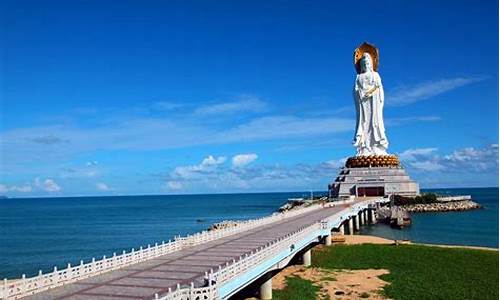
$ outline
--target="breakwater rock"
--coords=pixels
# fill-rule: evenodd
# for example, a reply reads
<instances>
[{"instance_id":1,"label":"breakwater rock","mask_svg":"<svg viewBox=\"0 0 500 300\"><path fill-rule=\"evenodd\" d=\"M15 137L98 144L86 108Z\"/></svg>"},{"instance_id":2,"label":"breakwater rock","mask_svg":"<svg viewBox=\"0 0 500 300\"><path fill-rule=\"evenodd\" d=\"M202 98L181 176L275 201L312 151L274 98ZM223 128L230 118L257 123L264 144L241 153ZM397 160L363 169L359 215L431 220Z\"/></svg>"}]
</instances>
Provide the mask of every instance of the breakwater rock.
<instances>
[{"instance_id":1,"label":"breakwater rock","mask_svg":"<svg viewBox=\"0 0 500 300\"><path fill-rule=\"evenodd\" d=\"M279 207L277 211L281 213L289 211L295 209L306 207L314 204L327 202L328 198L329 197L317 197L312 199L296 198L290 198L286 203Z\"/></svg>"},{"instance_id":2,"label":"breakwater rock","mask_svg":"<svg viewBox=\"0 0 500 300\"><path fill-rule=\"evenodd\" d=\"M239 222L231 220L226 220L224 221L212 224L208 230L210 230L208 231L224 229L228 228L235 227L239 225Z\"/></svg>"},{"instance_id":3,"label":"breakwater rock","mask_svg":"<svg viewBox=\"0 0 500 300\"><path fill-rule=\"evenodd\" d=\"M462 211L476 209L483 207L481 205L475 202L468 200L465 201L457 201L440 203L418 204L405 205L399 206L404 210L408 212L414 213L427 212L437 212L458 211Z\"/></svg>"}]
</instances>

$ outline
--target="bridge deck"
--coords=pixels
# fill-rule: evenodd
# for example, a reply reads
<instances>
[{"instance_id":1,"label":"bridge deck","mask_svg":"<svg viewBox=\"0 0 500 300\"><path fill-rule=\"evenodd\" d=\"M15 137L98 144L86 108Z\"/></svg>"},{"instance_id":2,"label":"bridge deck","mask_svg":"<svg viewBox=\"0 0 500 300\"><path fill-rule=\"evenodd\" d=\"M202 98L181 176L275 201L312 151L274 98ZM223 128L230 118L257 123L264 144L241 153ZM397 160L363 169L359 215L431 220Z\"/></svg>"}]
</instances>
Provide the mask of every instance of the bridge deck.
<instances>
[{"instance_id":1,"label":"bridge deck","mask_svg":"<svg viewBox=\"0 0 500 300\"><path fill-rule=\"evenodd\" d=\"M175 290L176 284L187 285L193 282L197 285L201 285L205 275L211 268L215 271L218 267L237 258L302 227L310 225L332 215L345 207L336 206L317 210L259 227L237 234L185 249L126 267L59 287L27 297L22 299L58 299L85 300L92 299L96 300L133 299L153 299L156 293L160 296L168 291L169 287Z\"/></svg>"}]
</instances>

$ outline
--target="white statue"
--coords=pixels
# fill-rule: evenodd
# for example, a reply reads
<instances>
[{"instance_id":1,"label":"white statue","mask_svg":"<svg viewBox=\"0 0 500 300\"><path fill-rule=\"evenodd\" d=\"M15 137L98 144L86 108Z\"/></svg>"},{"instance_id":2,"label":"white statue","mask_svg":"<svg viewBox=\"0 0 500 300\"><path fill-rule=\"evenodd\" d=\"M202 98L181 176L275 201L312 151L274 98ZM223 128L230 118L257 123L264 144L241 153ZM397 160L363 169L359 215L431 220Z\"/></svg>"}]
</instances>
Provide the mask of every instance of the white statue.
<instances>
[{"instance_id":1,"label":"white statue","mask_svg":"<svg viewBox=\"0 0 500 300\"><path fill-rule=\"evenodd\" d=\"M379 155L387 155L388 141L385 132L383 117L384 93L380 75L374 70L372 58L368 52L364 52L359 62L360 71L357 75L354 87L354 98L355 102L357 119L355 135L353 143L357 150L356 156Z\"/></svg>"}]
</instances>

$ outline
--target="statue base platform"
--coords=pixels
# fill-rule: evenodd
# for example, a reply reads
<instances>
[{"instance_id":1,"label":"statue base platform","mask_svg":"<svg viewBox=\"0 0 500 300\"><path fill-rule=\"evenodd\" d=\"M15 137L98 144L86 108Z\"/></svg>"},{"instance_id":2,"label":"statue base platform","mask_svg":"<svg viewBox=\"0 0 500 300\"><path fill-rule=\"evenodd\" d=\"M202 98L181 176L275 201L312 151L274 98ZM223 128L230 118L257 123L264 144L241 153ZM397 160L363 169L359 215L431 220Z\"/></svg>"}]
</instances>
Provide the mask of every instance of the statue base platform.
<instances>
[{"instance_id":1,"label":"statue base platform","mask_svg":"<svg viewBox=\"0 0 500 300\"><path fill-rule=\"evenodd\" d=\"M366 197L385 196L396 194L404 196L415 196L420 193L418 183L410 179L405 170L400 164L393 159L386 160L378 158L358 157L359 161L353 163L353 160L347 162L346 167L342 168L338 176L333 183L329 185L329 193L332 198ZM393 154L389 156L395 157ZM364 158L362 162L360 158ZM370 166L372 165L380 165L378 166Z\"/></svg>"}]
</instances>

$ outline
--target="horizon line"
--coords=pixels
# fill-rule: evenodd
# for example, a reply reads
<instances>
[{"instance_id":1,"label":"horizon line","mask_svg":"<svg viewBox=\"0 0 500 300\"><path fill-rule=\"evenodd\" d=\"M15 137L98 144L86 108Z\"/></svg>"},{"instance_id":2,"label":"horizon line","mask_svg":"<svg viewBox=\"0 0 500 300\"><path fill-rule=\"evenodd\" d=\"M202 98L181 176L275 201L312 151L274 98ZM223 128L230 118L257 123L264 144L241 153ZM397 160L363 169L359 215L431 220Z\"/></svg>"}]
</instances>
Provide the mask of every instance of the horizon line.
<instances>
[{"instance_id":1,"label":"horizon line","mask_svg":"<svg viewBox=\"0 0 500 300\"><path fill-rule=\"evenodd\" d=\"M295 193L310 193L311 191L314 193L328 193L328 191L319 191L310 190L306 191L275 191L239 192L224 192L216 193L218 192L206 193L195 193L173 194L129 194L107 195L82 195L74 196L76 195L60 196L57 195L53 196L30 196L22 197L16 196L0 195L0 196L0 200L10 199L23 199L46 198L86 198L109 197L138 197L161 196L186 196L209 195L222 195L255 194L272 194ZM499 186L476 186L474 187L442 187L422 188L422 190L450 189L489 189L494 188L499 189ZM2 197L6 197L3 199L1 197Z\"/></svg>"}]
</instances>

